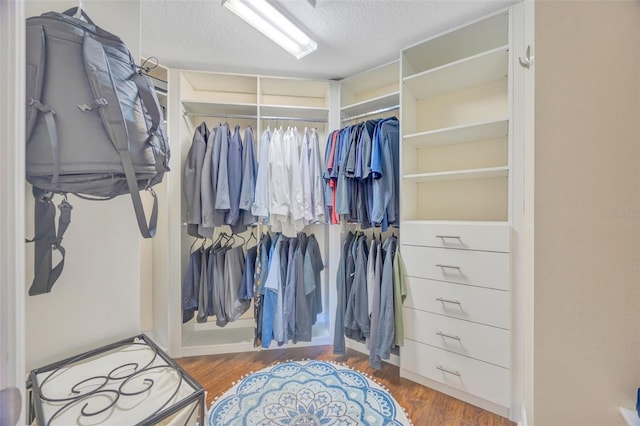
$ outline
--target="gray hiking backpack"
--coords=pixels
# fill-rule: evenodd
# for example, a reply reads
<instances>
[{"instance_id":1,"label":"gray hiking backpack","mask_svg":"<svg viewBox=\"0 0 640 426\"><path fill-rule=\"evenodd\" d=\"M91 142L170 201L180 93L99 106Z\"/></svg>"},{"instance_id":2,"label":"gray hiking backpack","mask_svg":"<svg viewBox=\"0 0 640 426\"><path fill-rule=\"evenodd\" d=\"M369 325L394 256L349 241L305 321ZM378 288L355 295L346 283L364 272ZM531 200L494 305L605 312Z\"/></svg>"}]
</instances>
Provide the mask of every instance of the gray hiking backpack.
<instances>
[{"instance_id":1,"label":"gray hiking backpack","mask_svg":"<svg viewBox=\"0 0 640 426\"><path fill-rule=\"evenodd\" d=\"M69 224L71 207L65 194L72 193L84 198L106 200L125 193L130 193L140 231L146 239L155 236L158 205L156 196L151 187L161 181L165 172L169 171L169 147L164 126L163 114L151 81L135 63L129 51L120 38L100 28L82 11L83 20L74 18L75 7L62 13L50 12L26 20L26 59L27 65L26 88L26 178L32 185L35 198L35 237L31 241L35 242L35 277L28 294L33 295L50 292L64 266L65 251L61 244L63 235ZM150 192L154 200L151 216L147 223L139 191L144 189ZM55 207L52 201L53 194L62 194L57 233L55 227ZM57 250L62 258L56 266L52 267L52 250Z\"/></svg>"}]
</instances>

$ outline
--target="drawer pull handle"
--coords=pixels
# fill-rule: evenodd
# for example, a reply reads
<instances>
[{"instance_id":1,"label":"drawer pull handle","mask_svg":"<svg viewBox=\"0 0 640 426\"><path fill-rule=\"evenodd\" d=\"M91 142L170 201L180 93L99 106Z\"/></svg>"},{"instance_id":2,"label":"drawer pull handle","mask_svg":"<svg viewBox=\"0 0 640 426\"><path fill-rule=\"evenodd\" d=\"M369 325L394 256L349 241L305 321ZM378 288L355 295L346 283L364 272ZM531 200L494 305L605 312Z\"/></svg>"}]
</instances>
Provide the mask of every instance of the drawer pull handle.
<instances>
[{"instance_id":1,"label":"drawer pull handle","mask_svg":"<svg viewBox=\"0 0 640 426\"><path fill-rule=\"evenodd\" d=\"M439 336L446 338L453 339L458 341L461 342L461 338L458 336L456 336L450 335L439 331L434 334L437 334Z\"/></svg>"},{"instance_id":2,"label":"drawer pull handle","mask_svg":"<svg viewBox=\"0 0 640 426\"><path fill-rule=\"evenodd\" d=\"M437 368L437 369L442 371L443 372L454 375L460 377L461 377L461 373L458 371L456 371L450 370L440 365L439 365L435 367Z\"/></svg>"},{"instance_id":3,"label":"drawer pull handle","mask_svg":"<svg viewBox=\"0 0 640 426\"><path fill-rule=\"evenodd\" d=\"M446 299L440 298L436 298L436 300L442 303L447 303L461 305L461 302L459 301Z\"/></svg>"},{"instance_id":4,"label":"drawer pull handle","mask_svg":"<svg viewBox=\"0 0 640 426\"><path fill-rule=\"evenodd\" d=\"M458 271L461 271L461 267L459 266L448 265L442 264L436 264L436 268L437 267L441 268L454 269Z\"/></svg>"},{"instance_id":5,"label":"drawer pull handle","mask_svg":"<svg viewBox=\"0 0 640 426\"><path fill-rule=\"evenodd\" d=\"M443 240L448 239L454 239L461 240L461 238L460 236L446 235L436 235L435 237Z\"/></svg>"}]
</instances>

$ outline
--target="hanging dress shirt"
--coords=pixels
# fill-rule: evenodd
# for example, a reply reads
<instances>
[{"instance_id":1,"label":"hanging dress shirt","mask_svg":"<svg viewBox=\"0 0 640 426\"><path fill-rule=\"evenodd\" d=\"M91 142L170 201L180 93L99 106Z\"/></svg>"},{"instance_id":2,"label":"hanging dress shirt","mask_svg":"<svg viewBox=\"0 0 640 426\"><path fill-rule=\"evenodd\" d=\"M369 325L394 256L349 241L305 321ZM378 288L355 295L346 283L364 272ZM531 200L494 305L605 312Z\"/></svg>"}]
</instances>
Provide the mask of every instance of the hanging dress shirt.
<instances>
[{"instance_id":1,"label":"hanging dress shirt","mask_svg":"<svg viewBox=\"0 0 640 426\"><path fill-rule=\"evenodd\" d=\"M325 222L325 206L323 180L322 174L323 172L323 167L320 150L317 129L313 128L311 131L309 142L310 146L309 159L311 183L310 187L311 193L312 223L321 223Z\"/></svg>"},{"instance_id":2,"label":"hanging dress shirt","mask_svg":"<svg viewBox=\"0 0 640 426\"><path fill-rule=\"evenodd\" d=\"M212 159L216 128L210 130L207 141L200 181L201 203L202 218L198 230L199 235L206 238L212 238L214 230L214 215L215 209L214 205L215 195L215 189L212 183Z\"/></svg>"},{"instance_id":3,"label":"hanging dress shirt","mask_svg":"<svg viewBox=\"0 0 640 426\"><path fill-rule=\"evenodd\" d=\"M240 233L246 231L246 226L243 225L240 219L240 201L242 185L242 172L243 150L242 142L240 134L240 126L236 125L233 134L229 140L227 160L228 185L229 195L229 209L225 216L225 223L230 226L233 233Z\"/></svg>"},{"instance_id":4,"label":"hanging dress shirt","mask_svg":"<svg viewBox=\"0 0 640 426\"><path fill-rule=\"evenodd\" d=\"M243 151L242 174L242 180L239 207L241 211L241 223L246 226L251 225L257 222L257 217L252 214L251 210L254 203L256 187L257 164L255 156L255 152L253 131L250 126L245 130Z\"/></svg>"},{"instance_id":5,"label":"hanging dress shirt","mask_svg":"<svg viewBox=\"0 0 640 426\"><path fill-rule=\"evenodd\" d=\"M213 222L215 226L223 226L224 220L226 213L229 209L230 205L229 200L229 190L227 166L227 162L230 131L227 123L220 124L216 130L212 155L212 186L215 190L215 194L214 207L215 209Z\"/></svg>"},{"instance_id":6,"label":"hanging dress shirt","mask_svg":"<svg viewBox=\"0 0 640 426\"><path fill-rule=\"evenodd\" d=\"M206 148L206 143L209 133L206 123L202 122L195 130L191 146L188 152L184 168L183 185L183 189L187 204L187 230L188 234L195 237L199 237L198 228L202 221L201 194L201 181L200 183Z\"/></svg>"},{"instance_id":7,"label":"hanging dress shirt","mask_svg":"<svg viewBox=\"0 0 640 426\"><path fill-rule=\"evenodd\" d=\"M312 193L311 164L310 166L310 154L311 150L309 132L305 127L302 139L302 143L300 147L300 157L299 161L300 167L300 171L302 182L303 201L304 223L307 225L313 222Z\"/></svg>"},{"instance_id":8,"label":"hanging dress shirt","mask_svg":"<svg viewBox=\"0 0 640 426\"><path fill-rule=\"evenodd\" d=\"M260 140L259 149L258 171L257 172L255 187L255 198L251 209L252 215L265 219L267 219L269 215L270 199L269 186L269 170L270 166L269 162L270 156L271 132L268 127L263 133Z\"/></svg>"}]
</instances>

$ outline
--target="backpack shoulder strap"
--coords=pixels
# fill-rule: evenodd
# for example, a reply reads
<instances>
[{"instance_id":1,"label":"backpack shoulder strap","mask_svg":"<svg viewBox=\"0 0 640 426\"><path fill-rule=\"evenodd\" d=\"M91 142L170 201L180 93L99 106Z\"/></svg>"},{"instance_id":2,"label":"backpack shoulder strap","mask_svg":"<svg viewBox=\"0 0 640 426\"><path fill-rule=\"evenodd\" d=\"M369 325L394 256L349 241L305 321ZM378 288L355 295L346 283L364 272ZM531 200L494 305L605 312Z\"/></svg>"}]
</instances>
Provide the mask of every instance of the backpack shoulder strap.
<instances>
[{"instance_id":1,"label":"backpack shoulder strap","mask_svg":"<svg viewBox=\"0 0 640 426\"><path fill-rule=\"evenodd\" d=\"M158 203L155 193L150 190L154 201L152 213L148 224L147 222L129 149L129 138L125 120L120 105L115 85L112 78L105 51L101 43L85 31L83 43L83 52L85 67L90 85L95 99L106 100L101 105L99 112L106 130L120 157L141 235L146 238L154 237L156 231Z\"/></svg>"},{"instance_id":2,"label":"backpack shoulder strap","mask_svg":"<svg viewBox=\"0 0 640 426\"><path fill-rule=\"evenodd\" d=\"M55 113L50 106L42 103L42 98L46 60L46 39L44 29L42 25L29 24L26 29L26 43L28 47L26 50L26 64L27 68L26 83L26 136L25 141L29 141L39 113L43 113L51 147L53 164L52 176L50 186L55 187L58 182L60 167L60 159L57 132L54 115Z\"/></svg>"},{"instance_id":3,"label":"backpack shoulder strap","mask_svg":"<svg viewBox=\"0 0 640 426\"><path fill-rule=\"evenodd\" d=\"M152 81L148 76L144 75L139 72L135 72L132 77L138 89L139 95L143 105L151 118L152 124L149 130L149 143L153 143L154 135L159 139L166 140L166 136L162 124L164 117L162 109L155 93ZM156 156L156 170L160 173L168 172L168 153L161 149L155 149L154 153Z\"/></svg>"},{"instance_id":4,"label":"backpack shoulder strap","mask_svg":"<svg viewBox=\"0 0 640 426\"><path fill-rule=\"evenodd\" d=\"M72 206L65 198L59 205L60 214L58 220L58 229L56 234L55 219L56 213L51 194L34 187L33 191L36 199L35 206L35 237L27 242L35 242L35 272L33 281L28 294L32 296L50 292L54 284L60 276L64 267L65 255L65 250L61 243L65 232L70 223ZM62 258L54 268L52 265L52 256L53 250L57 250Z\"/></svg>"}]
</instances>

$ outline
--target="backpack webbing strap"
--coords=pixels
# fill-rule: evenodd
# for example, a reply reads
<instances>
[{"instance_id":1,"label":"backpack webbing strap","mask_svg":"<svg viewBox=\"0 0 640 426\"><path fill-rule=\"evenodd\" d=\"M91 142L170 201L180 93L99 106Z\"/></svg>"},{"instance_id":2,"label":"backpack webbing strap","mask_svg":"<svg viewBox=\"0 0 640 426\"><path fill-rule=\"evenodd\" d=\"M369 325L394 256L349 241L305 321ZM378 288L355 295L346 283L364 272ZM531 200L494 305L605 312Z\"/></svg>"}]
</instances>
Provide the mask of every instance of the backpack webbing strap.
<instances>
[{"instance_id":1,"label":"backpack webbing strap","mask_svg":"<svg viewBox=\"0 0 640 426\"><path fill-rule=\"evenodd\" d=\"M54 188L57 184L59 178L60 166L60 160L59 145L57 135L57 130L54 117L55 111L52 110L50 106L43 104L38 100L33 98L27 100L27 105L33 107L44 114L45 121L52 152L53 168L50 186Z\"/></svg>"},{"instance_id":2,"label":"backpack webbing strap","mask_svg":"<svg viewBox=\"0 0 640 426\"><path fill-rule=\"evenodd\" d=\"M157 98L154 94L155 89L152 84L151 80L146 76L137 72L133 74L132 79L138 87L138 90L142 103L151 117L152 125L149 131L149 143L153 142L153 135L156 135L159 129L162 130L161 128L162 120L164 119L162 110ZM153 150L156 157L156 170L159 172L163 172L167 171L165 167L167 160L166 156L162 150L158 148ZM157 139L164 138L163 134L157 135Z\"/></svg>"},{"instance_id":3,"label":"backpack webbing strap","mask_svg":"<svg viewBox=\"0 0 640 426\"><path fill-rule=\"evenodd\" d=\"M155 98L152 93L155 90L152 85L149 78L137 72L133 74L132 79L138 87L139 94L143 103L151 117L152 121L152 126L149 131L150 135L155 133L160 125L163 118L163 116L161 108L156 96Z\"/></svg>"},{"instance_id":4,"label":"backpack webbing strap","mask_svg":"<svg viewBox=\"0 0 640 426\"><path fill-rule=\"evenodd\" d=\"M56 211L50 195L34 187L33 191L36 199L34 215L35 219L35 238L26 242L35 242L34 269L34 278L28 295L36 295L49 293L57 280L60 276L64 267L65 255L65 250L61 243L64 235L70 223L72 206L65 198L61 202L58 207L60 211L57 234L55 227L55 219ZM56 266L52 268L52 256L53 250L57 250L61 254L61 259Z\"/></svg>"},{"instance_id":5,"label":"backpack webbing strap","mask_svg":"<svg viewBox=\"0 0 640 426\"><path fill-rule=\"evenodd\" d=\"M155 235L157 222L158 201L154 192L150 191L153 197L153 208L149 223L147 223L138 185L129 149L129 138L125 120L120 105L115 85L112 79L103 45L85 32L83 43L83 51L85 66L91 88L95 99L102 98L107 99L107 105L98 109L108 135L119 154L141 234L145 238L151 238Z\"/></svg>"}]
</instances>

